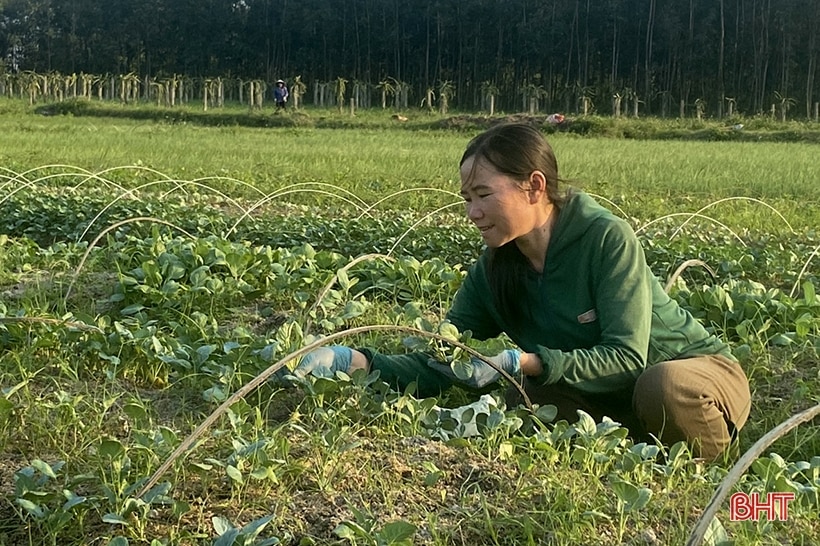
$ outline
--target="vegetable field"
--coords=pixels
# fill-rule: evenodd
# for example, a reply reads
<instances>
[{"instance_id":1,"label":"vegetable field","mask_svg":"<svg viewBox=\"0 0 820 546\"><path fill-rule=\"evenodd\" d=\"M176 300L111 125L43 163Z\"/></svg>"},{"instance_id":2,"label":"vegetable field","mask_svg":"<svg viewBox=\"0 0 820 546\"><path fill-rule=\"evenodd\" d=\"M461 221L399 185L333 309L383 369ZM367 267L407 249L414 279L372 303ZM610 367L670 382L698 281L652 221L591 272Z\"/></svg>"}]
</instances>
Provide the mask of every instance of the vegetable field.
<instances>
[{"instance_id":1,"label":"vegetable field","mask_svg":"<svg viewBox=\"0 0 820 546\"><path fill-rule=\"evenodd\" d=\"M505 338L481 342L439 325L470 263L481 253L481 238L463 217L457 182L457 160L474 130L391 125L391 120L339 118L339 127L213 127L125 118L44 117L10 102L0 102L0 481L0 544L190 545L337 544L684 544L736 459L777 424L820 403L820 165L816 143L658 141L551 135L563 176L628 220L642 239L649 264L676 300L731 344L753 385L753 409L733 454L713 465L693 458L684 445L634 444L619 423L582 416L577 423L552 422L549 408L504 407L503 388L483 398L483 410L465 413L450 411L477 399L458 389L432 400L389 390L375 374L312 379L290 386L254 380L278 364L293 368L299 351L329 335L336 342L399 353L420 344L450 356L465 347L491 352L508 344ZM756 459L731 490L735 493L794 492L786 521L731 521L727 499L710 524L705 544L813 544L820 541L820 432L812 420L779 438ZM690 259L698 262L675 274Z\"/></svg>"}]
</instances>

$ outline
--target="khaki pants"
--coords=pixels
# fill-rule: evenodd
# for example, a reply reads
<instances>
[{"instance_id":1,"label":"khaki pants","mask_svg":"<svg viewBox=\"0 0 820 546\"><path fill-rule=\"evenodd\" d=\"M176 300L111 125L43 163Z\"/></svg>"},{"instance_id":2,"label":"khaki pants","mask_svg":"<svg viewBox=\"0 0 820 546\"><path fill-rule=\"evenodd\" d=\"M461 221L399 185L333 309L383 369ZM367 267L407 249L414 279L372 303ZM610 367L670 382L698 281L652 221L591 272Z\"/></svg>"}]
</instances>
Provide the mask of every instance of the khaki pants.
<instances>
[{"instance_id":1,"label":"khaki pants","mask_svg":"<svg viewBox=\"0 0 820 546\"><path fill-rule=\"evenodd\" d=\"M713 461L723 454L748 418L751 402L748 380L737 362L721 355L707 355L694 358L659 363L646 369L631 390L605 394L588 394L562 382L541 387L526 379L524 384L525 390L533 403L554 405L559 409L557 418L573 422L577 420L577 410L582 409L598 421L606 415L627 427L635 441L651 441L651 435L668 445L685 440L696 455ZM507 399L508 404L520 403L520 394L514 389L509 389Z\"/></svg>"}]
</instances>

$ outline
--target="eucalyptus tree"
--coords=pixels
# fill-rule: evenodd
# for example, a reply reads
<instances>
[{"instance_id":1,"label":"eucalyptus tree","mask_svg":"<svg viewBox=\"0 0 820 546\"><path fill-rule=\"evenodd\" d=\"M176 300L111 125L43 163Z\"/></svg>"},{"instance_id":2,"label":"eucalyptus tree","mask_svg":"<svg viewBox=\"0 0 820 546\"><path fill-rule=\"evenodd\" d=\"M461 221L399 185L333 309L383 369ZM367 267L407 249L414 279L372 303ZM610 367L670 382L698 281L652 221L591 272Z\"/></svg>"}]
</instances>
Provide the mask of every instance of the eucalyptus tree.
<instances>
[{"instance_id":1,"label":"eucalyptus tree","mask_svg":"<svg viewBox=\"0 0 820 546\"><path fill-rule=\"evenodd\" d=\"M586 116L591 113L594 109L594 104L593 99L596 95L596 91L594 87L588 86L583 86L580 90L578 95L578 99L581 104L581 113Z\"/></svg>"},{"instance_id":2,"label":"eucalyptus tree","mask_svg":"<svg viewBox=\"0 0 820 546\"><path fill-rule=\"evenodd\" d=\"M158 107L165 105L168 105L167 90L164 82L149 80L149 89L156 98L156 103Z\"/></svg>"},{"instance_id":3,"label":"eucalyptus tree","mask_svg":"<svg viewBox=\"0 0 820 546\"><path fill-rule=\"evenodd\" d=\"M204 79L202 83L203 111L207 111L209 107L209 95L211 91L212 83L213 83L211 79ZM253 99L251 99L251 109L253 106ZM250 97L254 96L251 90Z\"/></svg>"},{"instance_id":4,"label":"eucalyptus tree","mask_svg":"<svg viewBox=\"0 0 820 546\"><path fill-rule=\"evenodd\" d=\"M397 81L394 95L396 108L407 109L409 101L409 98L412 86L409 82L401 81Z\"/></svg>"},{"instance_id":5,"label":"eucalyptus tree","mask_svg":"<svg viewBox=\"0 0 820 546\"><path fill-rule=\"evenodd\" d=\"M639 104L645 104L645 101L640 100L638 93L632 92L631 96L632 100L632 113L634 118L639 118Z\"/></svg>"},{"instance_id":6,"label":"eucalyptus tree","mask_svg":"<svg viewBox=\"0 0 820 546\"><path fill-rule=\"evenodd\" d=\"M720 22L719 35L720 33L717 67L717 95L719 99L717 102L718 106L718 117L723 118L723 103L722 99L725 95L724 65L725 61L725 37L726 33L725 28L725 0L719 0Z\"/></svg>"},{"instance_id":7,"label":"eucalyptus tree","mask_svg":"<svg viewBox=\"0 0 820 546\"><path fill-rule=\"evenodd\" d=\"M783 94L779 92L775 91L774 94L774 98L779 109L780 113L780 118L781 122L785 122L787 118L787 113L797 102L796 100Z\"/></svg>"},{"instance_id":8,"label":"eucalyptus tree","mask_svg":"<svg viewBox=\"0 0 820 546\"><path fill-rule=\"evenodd\" d=\"M79 77L81 84L81 95L83 98L90 99L91 97L92 86L94 81L95 76L91 74L87 74L81 72Z\"/></svg>"},{"instance_id":9,"label":"eucalyptus tree","mask_svg":"<svg viewBox=\"0 0 820 546\"><path fill-rule=\"evenodd\" d=\"M440 83L438 90L440 114L448 114L450 100L455 94L455 87L451 81L447 80Z\"/></svg>"},{"instance_id":10,"label":"eucalyptus tree","mask_svg":"<svg viewBox=\"0 0 820 546\"><path fill-rule=\"evenodd\" d=\"M653 66L652 58L654 43L654 37L656 14L656 6L657 0L649 0L646 26L645 39L644 66L644 93L647 98L653 95Z\"/></svg>"},{"instance_id":11,"label":"eucalyptus tree","mask_svg":"<svg viewBox=\"0 0 820 546\"><path fill-rule=\"evenodd\" d=\"M544 87L535 83L526 83L523 87L522 91L523 103L522 111L526 111L531 115L533 115L540 111L540 102L546 95L546 91Z\"/></svg>"},{"instance_id":12,"label":"eucalyptus tree","mask_svg":"<svg viewBox=\"0 0 820 546\"><path fill-rule=\"evenodd\" d=\"M706 110L707 102L704 98L699 98L695 100L696 117L698 121L702 121Z\"/></svg>"},{"instance_id":13,"label":"eucalyptus tree","mask_svg":"<svg viewBox=\"0 0 820 546\"><path fill-rule=\"evenodd\" d=\"M250 80L248 83L248 108L252 111L256 106L256 98L258 94L256 88L257 80ZM263 107L260 103L259 108Z\"/></svg>"},{"instance_id":14,"label":"eucalyptus tree","mask_svg":"<svg viewBox=\"0 0 820 546\"><path fill-rule=\"evenodd\" d=\"M9 97L13 97L13 79L11 75L7 73L0 73L0 96L6 95Z\"/></svg>"},{"instance_id":15,"label":"eucalyptus tree","mask_svg":"<svg viewBox=\"0 0 820 546\"><path fill-rule=\"evenodd\" d=\"M257 79L248 82L248 87L249 109L259 109L263 108L263 98L267 90L267 84L262 80ZM224 88L221 77L213 81L212 86L215 92L220 92L219 90ZM222 106L221 101L219 106Z\"/></svg>"},{"instance_id":16,"label":"eucalyptus tree","mask_svg":"<svg viewBox=\"0 0 820 546\"><path fill-rule=\"evenodd\" d=\"M795 32L795 39L800 45L796 47L797 52L803 51L807 58L805 80L805 96L806 118L818 121L820 110L820 98L815 95L816 84L818 77L818 63L820 63L820 38L818 34L817 25L820 20L820 3L815 0L802 0L802 5L792 14L795 19L794 25L801 31ZM794 26L789 23L788 28ZM814 113L812 116L812 104Z\"/></svg>"},{"instance_id":17,"label":"eucalyptus tree","mask_svg":"<svg viewBox=\"0 0 820 546\"><path fill-rule=\"evenodd\" d=\"M734 115L735 111L736 99L732 97L724 97L725 102L726 100L727 106L727 113L728 117L732 117Z\"/></svg>"},{"instance_id":18,"label":"eucalyptus tree","mask_svg":"<svg viewBox=\"0 0 820 546\"><path fill-rule=\"evenodd\" d=\"M487 107L490 116L494 115L495 111L495 103L499 90L498 86L492 81L484 81L481 85L481 91L483 100L483 104Z\"/></svg>"},{"instance_id":19,"label":"eucalyptus tree","mask_svg":"<svg viewBox=\"0 0 820 546\"><path fill-rule=\"evenodd\" d=\"M426 109L430 112L434 111L435 90L432 86L428 86L425 91L425 98L422 100L421 107Z\"/></svg>"},{"instance_id":20,"label":"eucalyptus tree","mask_svg":"<svg viewBox=\"0 0 820 546\"><path fill-rule=\"evenodd\" d=\"M324 107L327 101L328 104L332 101L332 99L328 90L329 84L328 82L316 81L314 84L314 104L318 104L319 106Z\"/></svg>"},{"instance_id":21,"label":"eucalyptus tree","mask_svg":"<svg viewBox=\"0 0 820 546\"><path fill-rule=\"evenodd\" d=\"M392 78L387 78L381 81L380 81L377 87L381 94L381 105L382 109L385 109L387 105L387 98L396 95L396 80Z\"/></svg>"},{"instance_id":22,"label":"eucalyptus tree","mask_svg":"<svg viewBox=\"0 0 820 546\"><path fill-rule=\"evenodd\" d=\"M450 81L458 91L448 106L487 108L488 96L481 82L494 82L498 89L492 109L530 109L527 85L543 86L545 95L537 99L538 106L585 109L578 89L591 88L597 97L613 97L595 106L616 112L620 95L622 112L636 104L622 93L627 87L640 92L642 113L668 115L676 102L684 109L697 98L708 100L709 114L721 115L728 106L724 97L735 98L734 110L759 114L769 109L773 92L805 101L805 117L812 117L819 87L820 37L815 29L820 18L820 1L811 0L515 0L508 2L493 0L368 0L276 2L272 0L1 0L0 5L0 54L8 72L80 74L78 96L93 95L83 74L99 74L116 80L103 94L130 101L118 86L120 74L138 74L141 84L132 87L148 92L147 77L157 82L177 73L199 81L202 77L269 81L281 74L300 74L304 81L330 82L313 89L316 104L337 103L332 78L341 77L352 82L353 98L361 107L375 88L375 102L405 109L411 94L429 107L428 88L435 90L439 82ZM193 98L192 87L182 82L176 96ZM62 95L71 96L75 91L62 85ZM49 80L47 94L57 93ZM170 102L173 83L165 91Z\"/></svg>"},{"instance_id":23,"label":"eucalyptus tree","mask_svg":"<svg viewBox=\"0 0 820 546\"><path fill-rule=\"evenodd\" d=\"M107 74L97 78L92 82L92 86L96 86L96 92L98 100L102 101L103 100L106 83L110 76Z\"/></svg>"},{"instance_id":24,"label":"eucalyptus tree","mask_svg":"<svg viewBox=\"0 0 820 546\"><path fill-rule=\"evenodd\" d=\"M621 116L621 109L624 96L621 92L617 92L612 95L613 101L613 116L617 118Z\"/></svg>"},{"instance_id":25,"label":"eucalyptus tree","mask_svg":"<svg viewBox=\"0 0 820 546\"><path fill-rule=\"evenodd\" d=\"M64 90L65 95L68 96L69 92L71 93L71 98L77 98L77 89L78 77L76 73L72 73L65 76L63 80Z\"/></svg>"},{"instance_id":26,"label":"eucalyptus tree","mask_svg":"<svg viewBox=\"0 0 820 546\"><path fill-rule=\"evenodd\" d=\"M346 90L346 85L348 81L342 77L338 77L334 82L334 89L336 98L336 102L338 106L339 112L341 113L344 107Z\"/></svg>"},{"instance_id":27,"label":"eucalyptus tree","mask_svg":"<svg viewBox=\"0 0 820 546\"><path fill-rule=\"evenodd\" d=\"M137 100L139 96L140 86L140 77L132 71L127 74L120 74L117 79L119 86L119 93L120 101L126 104Z\"/></svg>"},{"instance_id":28,"label":"eucalyptus tree","mask_svg":"<svg viewBox=\"0 0 820 546\"><path fill-rule=\"evenodd\" d=\"M357 108L368 108L370 105L369 95L370 85L364 81L357 79L353 81L353 86L351 99Z\"/></svg>"},{"instance_id":29,"label":"eucalyptus tree","mask_svg":"<svg viewBox=\"0 0 820 546\"><path fill-rule=\"evenodd\" d=\"M304 95L307 89L306 84L301 80L301 75L297 75L295 78L290 90L291 95L293 95L293 108L298 109L300 105L302 96Z\"/></svg>"},{"instance_id":30,"label":"eucalyptus tree","mask_svg":"<svg viewBox=\"0 0 820 546\"><path fill-rule=\"evenodd\" d=\"M49 72L45 73L37 74L33 75L38 79L40 83L39 88L40 93L45 99L49 99L53 98L53 88L51 84L52 79L56 79L57 75L53 72Z\"/></svg>"},{"instance_id":31,"label":"eucalyptus tree","mask_svg":"<svg viewBox=\"0 0 820 546\"><path fill-rule=\"evenodd\" d=\"M177 92L181 84L181 78L176 74L174 74L170 77L165 79L164 83L166 92L168 99L169 106L173 107L176 106Z\"/></svg>"},{"instance_id":32,"label":"eucalyptus tree","mask_svg":"<svg viewBox=\"0 0 820 546\"><path fill-rule=\"evenodd\" d=\"M20 86L21 92L24 91L28 94L29 104L32 105L37 101L41 91L41 77L33 71L26 71L21 74L20 81Z\"/></svg>"}]
</instances>

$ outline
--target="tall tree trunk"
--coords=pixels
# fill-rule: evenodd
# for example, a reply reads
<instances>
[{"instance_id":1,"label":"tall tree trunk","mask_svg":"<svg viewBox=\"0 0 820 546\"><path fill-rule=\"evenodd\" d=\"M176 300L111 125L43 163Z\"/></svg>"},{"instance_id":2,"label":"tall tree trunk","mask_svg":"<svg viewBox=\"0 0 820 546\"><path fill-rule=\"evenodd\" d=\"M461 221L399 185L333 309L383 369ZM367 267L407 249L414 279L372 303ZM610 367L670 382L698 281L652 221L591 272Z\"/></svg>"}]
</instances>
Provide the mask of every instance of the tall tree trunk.
<instances>
[{"instance_id":1,"label":"tall tree trunk","mask_svg":"<svg viewBox=\"0 0 820 546\"><path fill-rule=\"evenodd\" d=\"M689 21L684 66L682 70L683 76L680 83L681 87L680 93L681 99L681 118L684 118L685 107L689 102L689 94L691 89L692 75L694 64L694 43L695 21L695 0L689 0Z\"/></svg>"},{"instance_id":2,"label":"tall tree trunk","mask_svg":"<svg viewBox=\"0 0 820 546\"><path fill-rule=\"evenodd\" d=\"M646 104L647 113L652 112L650 107L652 94L652 54L655 19L655 14L656 0L650 0L649 5L649 13L647 22L647 26L645 50L645 89L644 93Z\"/></svg>"},{"instance_id":3,"label":"tall tree trunk","mask_svg":"<svg viewBox=\"0 0 820 546\"><path fill-rule=\"evenodd\" d=\"M742 14L741 4L742 0L736 0L735 11L736 9L735 19L733 45L732 52L732 69L734 77L732 80L733 97L738 97L738 91L741 89L743 80L742 76L743 72L739 63L744 62L741 58L739 52L740 48L741 24L741 12Z\"/></svg>"},{"instance_id":4,"label":"tall tree trunk","mask_svg":"<svg viewBox=\"0 0 820 546\"><path fill-rule=\"evenodd\" d=\"M353 3L353 15L354 25L355 45L356 43L354 54L354 70L353 79L362 79L363 77L362 71L361 52L362 51L361 44L359 26L359 19L357 5L359 4L354 0Z\"/></svg>"},{"instance_id":5,"label":"tall tree trunk","mask_svg":"<svg viewBox=\"0 0 820 546\"><path fill-rule=\"evenodd\" d=\"M810 38L809 53L809 63L807 69L806 94L806 111L807 119L811 119L811 110L813 94L813 85L815 77L817 57L816 46L816 34L812 33Z\"/></svg>"},{"instance_id":6,"label":"tall tree trunk","mask_svg":"<svg viewBox=\"0 0 820 546\"><path fill-rule=\"evenodd\" d=\"M720 0L720 39L718 61L717 81L718 87L718 95L717 99L718 111L718 118L723 118L723 102L725 95L724 70L724 55L725 33L725 23L724 0Z\"/></svg>"},{"instance_id":7,"label":"tall tree trunk","mask_svg":"<svg viewBox=\"0 0 820 546\"><path fill-rule=\"evenodd\" d=\"M444 35L440 13L437 13L436 20L436 58L435 67L433 75L433 80L443 80L444 78L442 72L443 68L442 57L442 51L443 49L442 44L444 40Z\"/></svg>"},{"instance_id":8,"label":"tall tree trunk","mask_svg":"<svg viewBox=\"0 0 820 546\"><path fill-rule=\"evenodd\" d=\"M395 0L394 5L394 18L395 30L394 57L394 61L396 78L398 81L402 81L401 58L401 49L402 33L399 16L399 0Z\"/></svg>"},{"instance_id":9,"label":"tall tree trunk","mask_svg":"<svg viewBox=\"0 0 820 546\"><path fill-rule=\"evenodd\" d=\"M755 19L753 25L755 31L753 95L754 99L754 107L757 112L763 112L766 107L767 84L769 61L769 43L770 15L771 0L754 0L753 7L755 10ZM760 5L759 16L758 20L757 5Z\"/></svg>"},{"instance_id":10,"label":"tall tree trunk","mask_svg":"<svg viewBox=\"0 0 820 546\"><path fill-rule=\"evenodd\" d=\"M618 23L617 10L613 10L613 31L611 49L610 83L610 86L613 91L620 91L616 89L618 80L619 52L618 42L619 34L619 28Z\"/></svg>"},{"instance_id":11,"label":"tall tree trunk","mask_svg":"<svg viewBox=\"0 0 820 546\"><path fill-rule=\"evenodd\" d=\"M571 25L569 36L569 50L567 54L566 65L566 70L565 85L569 85L572 80L572 60L574 53L575 37L577 34L577 30L579 14L579 2L576 0L573 18Z\"/></svg>"},{"instance_id":12,"label":"tall tree trunk","mask_svg":"<svg viewBox=\"0 0 820 546\"><path fill-rule=\"evenodd\" d=\"M426 16L425 20L426 26L425 54L424 73L424 83L425 89L429 89L431 87L429 70L430 58L430 20L431 12L430 14L431 0L428 0ZM430 107L429 103L427 107Z\"/></svg>"},{"instance_id":13,"label":"tall tree trunk","mask_svg":"<svg viewBox=\"0 0 820 546\"><path fill-rule=\"evenodd\" d=\"M789 84L789 69L790 33L786 31L784 24L780 30L782 31L781 54L781 75L780 88L783 94L788 96Z\"/></svg>"},{"instance_id":14,"label":"tall tree trunk","mask_svg":"<svg viewBox=\"0 0 820 546\"><path fill-rule=\"evenodd\" d=\"M467 86L465 80L465 66L466 33L463 22L462 10L465 8L462 2L456 2L456 12L458 24L458 49L456 87L456 89L466 96L466 92Z\"/></svg>"},{"instance_id":15,"label":"tall tree trunk","mask_svg":"<svg viewBox=\"0 0 820 546\"><path fill-rule=\"evenodd\" d=\"M586 5L584 28L585 39L583 67L582 82L582 87L587 87L589 79L589 68L590 46L590 33L589 28L590 6L590 0L587 0Z\"/></svg>"}]
</instances>

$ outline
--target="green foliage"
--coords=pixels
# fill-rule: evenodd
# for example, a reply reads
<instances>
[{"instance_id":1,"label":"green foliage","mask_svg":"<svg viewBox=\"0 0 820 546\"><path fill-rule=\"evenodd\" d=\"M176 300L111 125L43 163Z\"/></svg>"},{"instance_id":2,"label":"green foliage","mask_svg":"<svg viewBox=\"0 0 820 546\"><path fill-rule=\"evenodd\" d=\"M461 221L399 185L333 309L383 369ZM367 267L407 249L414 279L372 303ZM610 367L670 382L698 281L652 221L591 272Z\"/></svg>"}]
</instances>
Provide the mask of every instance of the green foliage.
<instances>
[{"instance_id":1,"label":"green foliage","mask_svg":"<svg viewBox=\"0 0 820 546\"><path fill-rule=\"evenodd\" d=\"M375 546L409 546L413 544L412 538L416 532L416 526L401 520L387 523L379 528L373 517L363 511L353 508L353 512L357 521L347 521L340 524L334 529L334 534L355 544L363 544Z\"/></svg>"},{"instance_id":2,"label":"green foliage","mask_svg":"<svg viewBox=\"0 0 820 546\"><path fill-rule=\"evenodd\" d=\"M215 515L212 519L213 525L218 537L213 543L214 546L270 546L281 543L279 538L274 537L262 540L257 540L257 538L274 517L266 516L258 519L238 529L231 524L227 519Z\"/></svg>"},{"instance_id":3,"label":"green foliage","mask_svg":"<svg viewBox=\"0 0 820 546\"><path fill-rule=\"evenodd\" d=\"M322 336L352 326L381 323L417 327L492 356L509 345L506 339L479 341L442 320L467 270L481 250L479 238L464 221L446 213L423 222L395 244L424 214L400 209L429 202L413 197L400 206L372 209L369 215L319 204L294 193L295 203L271 202L229 230L243 214L238 205L204 189L165 183L113 201L119 195L159 176L141 168L111 174L107 181L66 192L86 176L56 167L31 175L40 182L24 187L6 177L0 183L0 439L14 470L14 489L7 494L9 543L81 544L91 535L108 544L170 544L218 541L225 544L326 543L392 544L474 542L538 543L548 536L557 543L637 542L651 529L663 543L681 543L727 468L694 460L684 445L636 444L620 424L583 415L575 422L555 421L556 408L506 407L499 389L480 398L456 388L437 398L422 399L390 389L377 373L304 380L294 391L268 383L230 409L146 496L134 497L145 479L216 406L274 362ZM656 212L700 210L701 200L656 192L622 194L613 188L605 193L639 231L650 268L664 281L682 261L698 257L717 271L715 280L702 268L689 268L674 284L670 295L731 344L751 379L756 401L740 439L741 448L814 399L820 387L816 369L820 335L817 266L810 258L820 242L809 221L811 202L779 208L795 227L794 233L768 211L763 222L743 202L718 205L740 239L696 218L678 233L683 220L645 225ZM743 492L790 491L797 496L788 526L714 521L714 533L742 544L815 540L820 468L817 433L809 423L757 461L737 487ZM450 343L367 333L343 342L390 352L424 349L467 375L469 357ZM151 222L128 224L101 239L78 270L91 238L107 226L136 215L159 217L187 230L191 237ZM237 204L247 208L262 197L222 178L213 185L245 196ZM353 256L392 250L395 261L372 259L347 267ZM384 193L390 181L374 181L374 190Z\"/></svg>"},{"instance_id":4,"label":"green foliage","mask_svg":"<svg viewBox=\"0 0 820 546\"><path fill-rule=\"evenodd\" d=\"M733 280L721 285L705 286L692 290L682 290L676 295L695 317L715 327L725 339L736 343L767 347L816 342L820 333L820 302L815 295L816 289L811 282L804 282L803 287L804 298L792 298L777 289L766 289L762 284L750 281Z\"/></svg>"}]
</instances>

